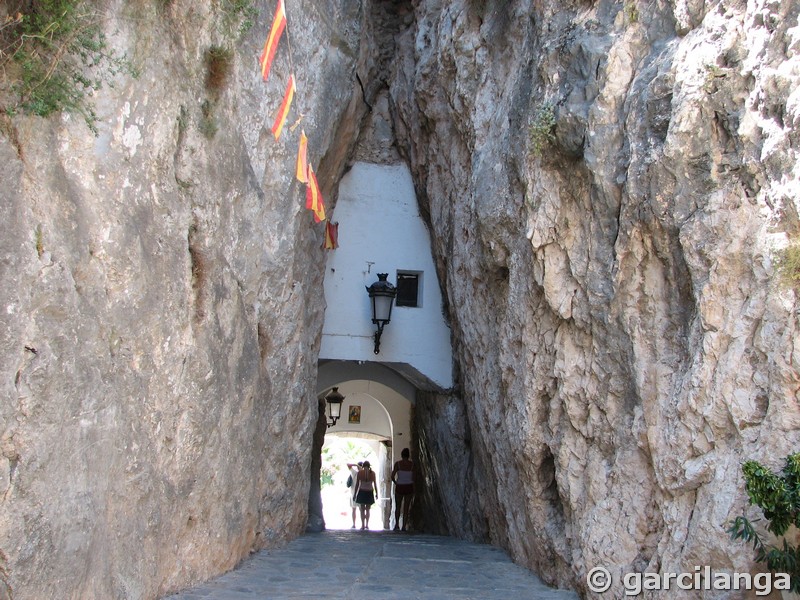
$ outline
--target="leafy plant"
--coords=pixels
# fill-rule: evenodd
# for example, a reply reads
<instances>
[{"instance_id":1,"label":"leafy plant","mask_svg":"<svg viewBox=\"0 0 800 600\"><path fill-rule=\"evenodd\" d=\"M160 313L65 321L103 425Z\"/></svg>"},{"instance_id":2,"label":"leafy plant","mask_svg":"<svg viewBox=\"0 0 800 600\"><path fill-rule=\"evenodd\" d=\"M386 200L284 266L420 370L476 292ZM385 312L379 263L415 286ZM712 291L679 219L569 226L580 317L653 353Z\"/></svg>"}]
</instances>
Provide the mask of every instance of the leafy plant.
<instances>
[{"instance_id":1,"label":"leafy plant","mask_svg":"<svg viewBox=\"0 0 800 600\"><path fill-rule=\"evenodd\" d=\"M553 131L556 121L554 108L552 104L546 103L539 108L529 129L529 134L531 145L531 151L532 155L537 157L541 156L545 146L555 139Z\"/></svg>"},{"instance_id":2,"label":"leafy plant","mask_svg":"<svg viewBox=\"0 0 800 600\"><path fill-rule=\"evenodd\" d=\"M219 128L218 127L214 113L215 105L212 101L205 99L200 107L201 115L198 127L200 131L207 139L211 140L216 134Z\"/></svg>"},{"instance_id":3,"label":"leafy plant","mask_svg":"<svg viewBox=\"0 0 800 600\"><path fill-rule=\"evenodd\" d=\"M705 64L706 76L703 86L703 90L707 93L711 94L717 91L719 84L719 80L726 78L728 74L726 70L714 64Z\"/></svg>"},{"instance_id":4,"label":"leafy plant","mask_svg":"<svg viewBox=\"0 0 800 600\"><path fill-rule=\"evenodd\" d=\"M123 70L129 69L127 62L110 48L101 27L101 17L89 0L39 0L29 3L17 2L21 10L0 25L0 110L9 114L20 112L44 117L63 111L80 114L92 131L96 133L96 115L89 97L105 83L110 85L114 76Z\"/></svg>"},{"instance_id":5,"label":"leafy plant","mask_svg":"<svg viewBox=\"0 0 800 600\"><path fill-rule=\"evenodd\" d=\"M638 10L633 0L624 3L624 13L625 17L629 24L632 24L638 22L639 16Z\"/></svg>"},{"instance_id":6,"label":"leafy plant","mask_svg":"<svg viewBox=\"0 0 800 600\"><path fill-rule=\"evenodd\" d=\"M787 287L796 288L800 285L800 242L795 240L777 254L776 261L776 268L780 282Z\"/></svg>"},{"instance_id":7,"label":"leafy plant","mask_svg":"<svg viewBox=\"0 0 800 600\"><path fill-rule=\"evenodd\" d=\"M371 449L363 441L346 438L336 438L330 442L326 442L326 446L322 449L321 482L322 488L335 483L337 473L344 476L347 463L356 463L367 459L376 465L377 458ZM345 479L341 479L342 484Z\"/></svg>"},{"instance_id":8,"label":"leafy plant","mask_svg":"<svg viewBox=\"0 0 800 600\"><path fill-rule=\"evenodd\" d=\"M238 25L238 29L237 34L240 36L247 32L252 26L258 13L255 7L253 0L223 0L222 5L222 9L225 16L226 26L231 30Z\"/></svg>"},{"instance_id":9,"label":"leafy plant","mask_svg":"<svg viewBox=\"0 0 800 600\"><path fill-rule=\"evenodd\" d=\"M782 539L782 546L769 545L761 537L747 517L739 516L734 519L727 531L735 541L739 539L752 545L756 554L755 558L757 562L765 563L770 570L776 573L789 573L791 581L791 590L800 594L800 548L790 544L784 536L792 525L800 528L800 452L788 456L781 474L776 474L756 461L746 461L742 467L746 488L750 504L759 506L768 522L766 526L767 531Z\"/></svg>"}]
</instances>

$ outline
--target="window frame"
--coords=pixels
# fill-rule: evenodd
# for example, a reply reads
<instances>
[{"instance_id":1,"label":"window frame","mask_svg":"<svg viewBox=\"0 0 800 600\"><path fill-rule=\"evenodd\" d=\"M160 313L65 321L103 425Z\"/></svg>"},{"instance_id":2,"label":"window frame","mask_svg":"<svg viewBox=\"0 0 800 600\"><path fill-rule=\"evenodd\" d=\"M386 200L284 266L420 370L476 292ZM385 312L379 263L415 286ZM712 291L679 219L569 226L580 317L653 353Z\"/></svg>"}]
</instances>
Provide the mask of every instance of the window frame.
<instances>
[{"instance_id":1,"label":"window frame","mask_svg":"<svg viewBox=\"0 0 800 600\"><path fill-rule=\"evenodd\" d=\"M399 308L422 308L423 305L422 300L423 278L424 273L418 270L398 269L396 272L395 284L398 292L395 302L395 306ZM412 277L416 279L416 300L415 304L403 304L399 303L400 291L400 281L403 276Z\"/></svg>"}]
</instances>

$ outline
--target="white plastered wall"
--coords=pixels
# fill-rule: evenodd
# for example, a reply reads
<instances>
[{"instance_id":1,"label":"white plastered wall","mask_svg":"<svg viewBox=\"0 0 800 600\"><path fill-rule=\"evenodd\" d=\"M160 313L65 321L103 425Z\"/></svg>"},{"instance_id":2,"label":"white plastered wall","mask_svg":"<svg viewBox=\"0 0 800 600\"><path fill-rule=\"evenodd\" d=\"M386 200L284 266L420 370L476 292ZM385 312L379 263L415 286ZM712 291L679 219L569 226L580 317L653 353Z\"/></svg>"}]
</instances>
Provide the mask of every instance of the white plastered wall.
<instances>
[{"instance_id":1,"label":"white plastered wall","mask_svg":"<svg viewBox=\"0 0 800 600\"><path fill-rule=\"evenodd\" d=\"M327 253L324 289L326 308L319 359L376 361L409 365L439 387L445 389L452 387L452 360L449 331L442 312L442 298L432 258L429 234L420 215L410 173L405 164L387 165L356 163L340 182L338 201L332 219L339 224L339 248ZM396 285L397 270L421 273L420 307L394 307L391 322L384 328L379 355L373 353L373 335L375 328L371 321L371 307L366 288L377 280L377 273L388 273L388 280Z\"/></svg>"}]
</instances>

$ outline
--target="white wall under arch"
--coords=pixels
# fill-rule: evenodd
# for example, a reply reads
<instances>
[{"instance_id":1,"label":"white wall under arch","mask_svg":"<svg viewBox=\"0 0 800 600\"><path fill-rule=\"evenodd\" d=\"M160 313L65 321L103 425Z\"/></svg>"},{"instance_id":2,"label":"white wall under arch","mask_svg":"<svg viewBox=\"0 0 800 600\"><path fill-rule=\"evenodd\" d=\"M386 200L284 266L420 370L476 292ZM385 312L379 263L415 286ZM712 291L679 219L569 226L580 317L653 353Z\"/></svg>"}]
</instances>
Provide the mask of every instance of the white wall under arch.
<instances>
[{"instance_id":1,"label":"white wall under arch","mask_svg":"<svg viewBox=\"0 0 800 600\"><path fill-rule=\"evenodd\" d=\"M328 431L339 433L345 432L350 433L369 433L377 435L382 439L392 439L392 420L389 412L382 402L366 391L358 391L346 381L339 388L340 392L345 396L340 419L335 426ZM350 407L355 405L360 407L360 423L350 423L348 419Z\"/></svg>"},{"instance_id":2,"label":"white wall under arch","mask_svg":"<svg viewBox=\"0 0 800 600\"><path fill-rule=\"evenodd\" d=\"M405 379L388 368L376 363L364 363L345 361L322 361L318 369L317 392L323 396L334 386L339 387L339 392L345 396L342 411L342 417L336 425L328 429L328 432L339 434L347 432L365 432L379 435L392 442L392 462L399 460L400 451L405 447L410 447L411 411L415 398L415 388ZM362 406L362 424L354 425L347 422L349 407L354 404Z\"/></svg>"},{"instance_id":3,"label":"white wall under arch","mask_svg":"<svg viewBox=\"0 0 800 600\"><path fill-rule=\"evenodd\" d=\"M339 392L345 396L341 420L328 431L345 432L366 432L379 435L392 442L392 460L399 460L399 451L410 444L410 433L411 405L408 399L381 383L368 380L349 380L338 383ZM361 424L348 424L348 412L351 405L361 405Z\"/></svg>"},{"instance_id":4,"label":"white wall under arch","mask_svg":"<svg viewBox=\"0 0 800 600\"><path fill-rule=\"evenodd\" d=\"M420 213L410 172L404 163L391 165L357 162L341 180L335 214L330 217L339 223L339 248L327 253L324 287L326 309L319 355L320 359L373 361L408 365L411 371L422 375L434 388L445 389L452 387L452 354L449 328L443 315L443 302L432 254L430 236ZM371 308L366 288L376 281L378 272L389 273L389 282L396 283L397 270L421 273L420 307L394 307L391 321L384 330L379 356L374 355L372 338L375 328L371 321Z\"/></svg>"}]
</instances>

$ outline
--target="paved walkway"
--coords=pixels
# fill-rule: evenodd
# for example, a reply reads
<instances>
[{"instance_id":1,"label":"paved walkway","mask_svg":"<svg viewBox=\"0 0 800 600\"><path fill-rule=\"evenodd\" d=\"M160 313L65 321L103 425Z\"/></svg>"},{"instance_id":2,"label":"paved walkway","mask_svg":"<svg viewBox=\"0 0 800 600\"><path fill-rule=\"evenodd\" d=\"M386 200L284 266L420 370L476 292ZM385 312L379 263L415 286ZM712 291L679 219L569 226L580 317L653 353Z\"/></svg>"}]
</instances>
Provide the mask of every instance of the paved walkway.
<instances>
[{"instance_id":1,"label":"paved walkway","mask_svg":"<svg viewBox=\"0 0 800 600\"><path fill-rule=\"evenodd\" d=\"M304 535L279 550L265 550L255 554L233 571L205 584L168 597L172 600L252 600L256 599L337 598L352 600L410 600L414 599L435 600L455 599L462 600L577 600L578 596L572 592L548 588L531 572L513 563L504 551L488 545L471 543L447 537L384 531L329 530L321 533Z\"/></svg>"}]
</instances>

